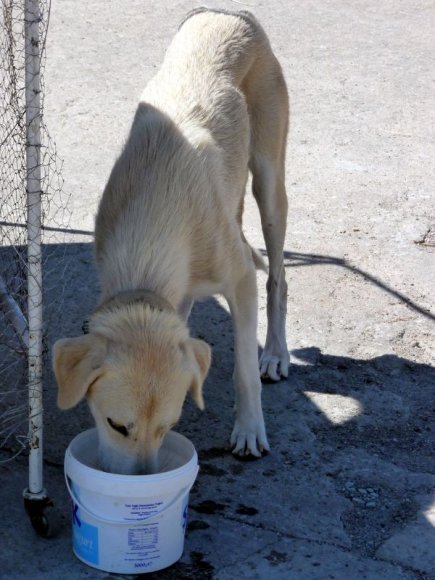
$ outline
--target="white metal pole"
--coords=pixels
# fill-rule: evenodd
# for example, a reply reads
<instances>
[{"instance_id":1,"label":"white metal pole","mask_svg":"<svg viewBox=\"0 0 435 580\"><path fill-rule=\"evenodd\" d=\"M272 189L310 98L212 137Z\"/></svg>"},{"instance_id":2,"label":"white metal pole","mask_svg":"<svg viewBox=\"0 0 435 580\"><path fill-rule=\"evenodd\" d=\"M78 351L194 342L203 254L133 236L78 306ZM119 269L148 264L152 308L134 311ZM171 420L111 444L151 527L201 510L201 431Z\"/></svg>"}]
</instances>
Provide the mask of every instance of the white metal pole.
<instances>
[{"instance_id":1,"label":"white metal pole","mask_svg":"<svg viewBox=\"0 0 435 580\"><path fill-rule=\"evenodd\" d=\"M29 400L29 433L30 443L29 466L29 494L43 494L43 432L42 369L42 279L41 256L41 175L40 157L41 137L40 131L41 121L40 82L40 13L39 0L25 0L25 51L26 141L28 229L28 335L29 339L28 358Z\"/></svg>"}]
</instances>

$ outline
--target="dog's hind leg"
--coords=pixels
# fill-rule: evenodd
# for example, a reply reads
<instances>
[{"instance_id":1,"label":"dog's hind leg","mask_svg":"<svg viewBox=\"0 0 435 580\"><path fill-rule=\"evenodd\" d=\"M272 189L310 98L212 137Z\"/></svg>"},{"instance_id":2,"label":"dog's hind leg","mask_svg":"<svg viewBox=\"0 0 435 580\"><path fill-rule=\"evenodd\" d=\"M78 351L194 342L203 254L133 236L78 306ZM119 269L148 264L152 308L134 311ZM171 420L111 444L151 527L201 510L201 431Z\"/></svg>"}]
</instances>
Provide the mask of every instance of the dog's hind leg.
<instances>
[{"instance_id":1,"label":"dog's hind leg","mask_svg":"<svg viewBox=\"0 0 435 580\"><path fill-rule=\"evenodd\" d=\"M259 205L263 230L269 261L269 273L267 283L267 311L268 325L265 345L260 360L260 372L263 379L277 381L283 376L288 377L289 357L286 340L287 285L283 260L283 251L287 212L287 202L284 184L272 162L266 158L257 157L252 165L253 171L253 191Z\"/></svg>"},{"instance_id":2,"label":"dog's hind leg","mask_svg":"<svg viewBox=\"0 0 435 580\"><path fill-rule=\"evenodd\" d=\"M285 187L285 153L288 123L288 100L287 91L280 67L272 53L268 51L261 61L256 63L246 79L244 90L247 100L251 126L251 143L250 168L253 176L252 185L253 193L259 208L269 262L269 272L267 284L267 309L268 325L265 345L260 360L260 372L263 379L277 381L283 376L288 377L289 357L286 341L287 286L283 261L283 254L287 217L287 199Z\"/></svg>"}]
</instances>

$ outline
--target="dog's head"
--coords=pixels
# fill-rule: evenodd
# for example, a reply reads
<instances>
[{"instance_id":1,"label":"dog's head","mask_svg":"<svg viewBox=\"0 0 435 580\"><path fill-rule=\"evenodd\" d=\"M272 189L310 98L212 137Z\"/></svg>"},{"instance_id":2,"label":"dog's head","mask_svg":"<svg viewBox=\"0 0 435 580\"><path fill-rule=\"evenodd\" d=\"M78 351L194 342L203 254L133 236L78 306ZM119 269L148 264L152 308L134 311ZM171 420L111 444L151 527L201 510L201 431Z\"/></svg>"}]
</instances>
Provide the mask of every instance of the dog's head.
<instances>
[{"instance_id":1,"label":"dog's head","mask_svg":"<svg viewBox=\"0 0 435 580\"><path fill-rule=\"evenodd\" d=\"M107 471L126 474L151 473L157 471L157 454L164 436L179 419L186 394L190 391L198 406L203 409L202 385L209 368L211 359L210 347L204 342L190 337L187 327L175 312L161 311L138 304L94 315L91 320L88 334L80 337L60 340L54 345L54 370L58 384L58 406L62 409L72 408L85 396L97 425L99 440L99 459L101 468Z\"/></svg>"}]
</instances>

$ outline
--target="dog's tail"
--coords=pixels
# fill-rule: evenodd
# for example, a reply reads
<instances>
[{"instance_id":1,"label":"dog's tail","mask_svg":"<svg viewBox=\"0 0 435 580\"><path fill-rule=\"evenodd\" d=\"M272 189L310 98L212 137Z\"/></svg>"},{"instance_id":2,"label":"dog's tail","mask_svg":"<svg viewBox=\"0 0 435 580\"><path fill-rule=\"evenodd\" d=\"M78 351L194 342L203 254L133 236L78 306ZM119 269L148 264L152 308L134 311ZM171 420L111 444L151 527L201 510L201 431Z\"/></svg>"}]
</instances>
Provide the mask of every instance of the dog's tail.
<instances>
[{"instance_id":1,"label":"dog's tail","mask_svg":"<svg viewBox=\"0 0 435 580\"><path fill-rule=\"evenodd\" d=\"M251 252L252 258L256 269L264 271L267 275L268 271L268 267L264 260L264 259L260 251L252 247L246 239L245 235L241 230L242 241L247 245Z\"/></svg>"},{"instance_id":2,"label":"dog's tail","mask_svg":"<svg viewBox=\"0 0 435 580\"><path fill-rule=\"evenodd\" d=\"M257 270L261 270L265 272L267 275L268 271L268 267L265 262L263 258L263 257L259 251L251 246L250 248L251 250L254 263Z\"/></svg>"}]
</instances>

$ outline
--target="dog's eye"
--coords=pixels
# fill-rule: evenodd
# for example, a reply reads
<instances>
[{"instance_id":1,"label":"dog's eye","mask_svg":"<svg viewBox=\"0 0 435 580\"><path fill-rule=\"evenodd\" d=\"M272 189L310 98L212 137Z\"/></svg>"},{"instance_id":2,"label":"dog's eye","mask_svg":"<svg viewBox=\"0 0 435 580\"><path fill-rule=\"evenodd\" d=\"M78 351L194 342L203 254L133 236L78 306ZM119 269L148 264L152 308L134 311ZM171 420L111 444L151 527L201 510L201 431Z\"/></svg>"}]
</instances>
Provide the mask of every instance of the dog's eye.
<instances>
[{"instance_id":1,"label":"dog's eye","mask_svg":"<svg viewBox=\"0 0 435 580\"><path fill-rule=\"evenodd\" d=\"M123 425L118 424L114 422L111 418L107 418L107 420L110 426L115 430L124 436L127 437L129 433L128 432L127 428Z\"/></svg>"}]
</instances>

